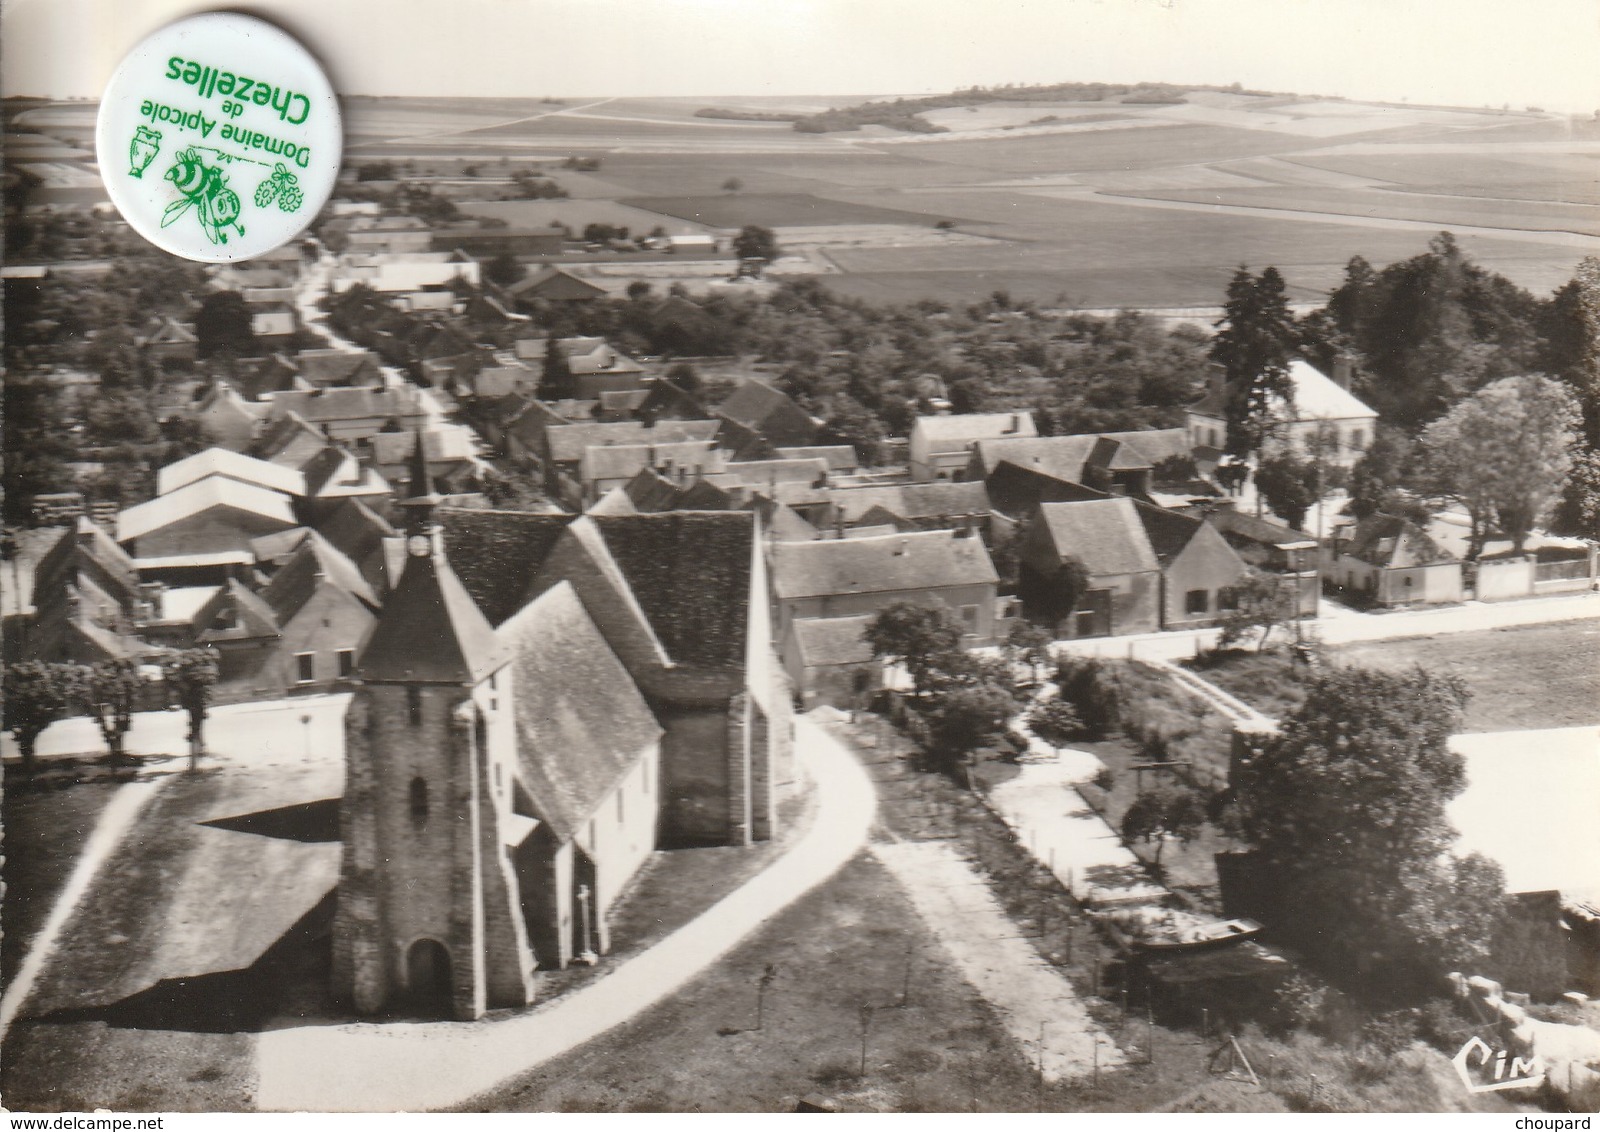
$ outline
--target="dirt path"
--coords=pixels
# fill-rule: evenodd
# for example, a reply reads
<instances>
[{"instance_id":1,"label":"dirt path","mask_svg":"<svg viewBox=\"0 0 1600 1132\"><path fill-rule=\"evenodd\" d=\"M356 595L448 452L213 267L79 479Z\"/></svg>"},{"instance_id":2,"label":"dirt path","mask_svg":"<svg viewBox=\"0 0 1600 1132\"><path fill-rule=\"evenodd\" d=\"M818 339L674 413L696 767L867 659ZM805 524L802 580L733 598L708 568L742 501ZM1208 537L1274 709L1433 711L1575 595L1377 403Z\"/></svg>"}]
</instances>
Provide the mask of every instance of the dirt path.
<instances>
[{"instance_id":1,"label":"dirt path","mask_svg":"<svg viewBox=\"0 0 1600 1132\"><path fill-rule=\"evenodd\" d=\"M1021 937L979 874L947 844L936 842L893 842L873 845L873 853L901 883L927 927L950 954L962 976L994 1007L1018 1045L1042 1068L1046 1082L1089 1078L1097 1061L1101 1068L1122 1064L1123 1054L1091 1017L1069 981L1041 958L1035 948Z\"/></svg>"},{"instance_id":2,"label":"dirt path","mask_svg":"<svg viewBox=\"0 0 1600 1132\"><path fill-rule=\"evenodd\" d=\"M273 1111L414 1111L458 1105L611 1029L672 994L719 959L778 912L833 875L865 844L877 803L871 780L849 751L809 719L796 720L796 754L819 789L819 810L813 825L785 856L683 927L597 981L530 1012L504 1019L473 1023L369 1024L277 1030L261 1035L257 1048L257 1108Z\"/></svg>"}]
</instances>

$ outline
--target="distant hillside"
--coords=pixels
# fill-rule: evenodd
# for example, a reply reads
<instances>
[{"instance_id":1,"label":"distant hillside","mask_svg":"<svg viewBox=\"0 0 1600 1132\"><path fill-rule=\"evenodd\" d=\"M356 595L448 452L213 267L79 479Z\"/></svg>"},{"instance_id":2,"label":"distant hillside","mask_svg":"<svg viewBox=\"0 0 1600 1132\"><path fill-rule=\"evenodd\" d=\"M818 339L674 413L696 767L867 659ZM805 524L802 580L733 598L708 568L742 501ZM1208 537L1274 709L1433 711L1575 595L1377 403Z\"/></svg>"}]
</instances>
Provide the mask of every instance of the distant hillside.
<instances>
[{"instance_id":1,"label":"distant hillside","mask_svg":"<svg viewBox=\"0 0 1600 1132\"><path fill-rule=\"evenodd\" d=\"M1054 84L1014 85L992 88L974 87L942 95L869 102L794 118L794 130L816 133L856 130L870 124L909 132L926 133L946 132L944 128L917 116L925 111L1011 101L1032 102L1114 102L1128 104L1176 104L1184 101L1184 96L1191 91L1209 91L1264 96L1270 93L1243 89L1237 84L1227 87L1154 83L1120 84L1074 82ZM706 116L724 116L720 113L699 112Z\"/></svg>"}]
</instances>

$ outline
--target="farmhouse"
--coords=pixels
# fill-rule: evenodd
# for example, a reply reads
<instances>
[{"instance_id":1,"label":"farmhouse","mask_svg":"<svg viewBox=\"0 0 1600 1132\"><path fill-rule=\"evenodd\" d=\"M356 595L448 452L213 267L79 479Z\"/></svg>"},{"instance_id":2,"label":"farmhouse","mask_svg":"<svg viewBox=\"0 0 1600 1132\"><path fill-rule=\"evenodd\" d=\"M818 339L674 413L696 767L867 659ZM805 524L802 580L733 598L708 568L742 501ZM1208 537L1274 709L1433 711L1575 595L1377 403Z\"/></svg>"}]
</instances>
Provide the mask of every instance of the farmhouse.
<instances>
[{"instance_id":1,"label":"farmhouse","mask_svg":"<svg viewBox=\"0 0 1600 1132\"><path fill-rule=\"evenodd\" d=\"M882 686L882 665L875 658L864 633L874 619L869 615L859 614L845 617L800 619L794 622L792 630L783 640L782 658L785 669L803 708L808 709L823 703L842 708L860 707L865 698Z\"/></svg>"},{"instance_id":2,"label":"farmhouse","mask_svg":"<svg viewBox=\"0 0 1600 1132\"><path fill-rule=\"evenodd\" d=\"M1155 632L1160 626L1161 568L1132 499L1114 498L1076 502L1043 503L1022 539L1019 591L1027 617L1055 627L1058 635L1071 638Z\"/></svg>"},{"instance_id":3,"label":"farmhouse","mask_svg":"<svg viewBox=\"0 0 1600 1132\"><path fill-rule=\"evenodd\" d=\"M983 440L1032 438L1038 435L1032 415L1028 413L991 413L954 415L918 416L911 430L909 448L911 477L918 482L968 479L967 471L974 445Z\"/></svg>"},{"instance_id":4,"label":"farmhouse","mask_svg":"<svg viewBox=\"0 0 1600 1132\"><path fill-rule=\"evenodd\" d=\"M1277 425L1262 448L1266 455L1286 445L1294 452L1304 453L1325 434L1327 460L1346 467L1353 465L1371 444L1377 423L1377 413L1351 393L1352 368L1348 359L1342 358L1336 363L1332 379L1304 360L1294 358L1288 370L1293 393L1289 405L1275 399L1272 412ZM1213 369L1207 393L1188 410L1186 425L1193 448L1219 453L1226 443L1227 398L1226 381L1221 369Z\"/></svg>"},{"instance_id":5,"label":"farmhouse","mask_svg":"<svg viewBox=\"0 0 1600 1132\"><path fill-rule=\"evenodd\" d=\"M1222 614L1234 607L1232 592L1245 575L1246 565L1215 527L1197 518L1136 500L1133 504L1161 569L1160 622L1162 629L1195 628L1215 623Z\"/></svg>"},{"instance_id":6,"label":"farmhouse","mask_svg":"<svg viewBox=\"0 0 1600 1132\"><path fill-rule=\"evenodd\" d=\"M1463 599L1463 563L1439 547L1427 533L1409 520L1377 512L1352 527L1337 530L1322 551L1322 570L1328 581L1377 604L1386 606L1457 602Z\"/></svg>"}]
</instances>

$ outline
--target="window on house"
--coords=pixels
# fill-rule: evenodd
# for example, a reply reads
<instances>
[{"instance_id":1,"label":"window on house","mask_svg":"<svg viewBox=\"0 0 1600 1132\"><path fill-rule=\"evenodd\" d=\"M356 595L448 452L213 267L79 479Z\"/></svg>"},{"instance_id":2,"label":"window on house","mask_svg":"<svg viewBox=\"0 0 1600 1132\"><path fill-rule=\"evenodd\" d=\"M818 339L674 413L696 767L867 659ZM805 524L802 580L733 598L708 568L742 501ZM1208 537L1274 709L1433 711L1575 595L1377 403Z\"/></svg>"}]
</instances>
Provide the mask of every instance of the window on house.
<instances>
[{"instance_id":1,"label":"window on house","mask_svg":"<svg viewBox=\"0 0 1600 1132\"><path fill-rule=\"evenodd\" d=\"M1407 587L1411 587L1413 584L1413 578L1408 575L1404 577L1404 585Z\"/></svg>"},{"instance_id":2,"label":"window on house","mask_svg":"<svg viewBox=\"0 0 1600 1132\"><path fill-rule=\"evenodd\" d=\"M354 674L355 666L355 653L353 649L338 649L336 653L338 661L338 673L341 678L348 678Z\"/></svg>"},{"instance_id":3,"label":"window on house","mask_svg":"<svg viewBox=\"0 0 1600 1132\"><path fill-rule=\"evenodd\" d=\"M425 824L429 813L429 800L427 782L420 776L416 776L411 781L409 791L409 812L414 823L420 826Z\"/></svg>"},{"instance_id":4,"label":"window on house","mask_svg":"<svg viewBox=\"0 0 1600 1132\"><path fill-rule=\"evenodd\" d=\"M410 726L415 727L421 726L422 720L422 700L420 689L413 687L406 688L407 696L408 718Z\"/></svg>"},{"instance_id":5,"label":"window on house","mask_svg":"<svg viewBox=\"0 0 1600 1132\"><path fill-rule=\"evenodd\" d=\"M1185 610L1187 614L1203 614L1209 611L1209 595L1207 590L1188 590L1185 595Z\"/></svg>"},{"instance_id":6,"label":"window on house","mask_svg":"<svg viewBox=\"0 0 1600 1132\"><path fill-rule=\"evenodd\" d=\"M978 631L979 609L978 605L965 605L960 608L960 616L965 634L975 635Z\"/></svg>"},{"instance_id":7,"label":"window on house","mask_svg":"<svg viewBox=\"0 0 1600 1132\"><path fill-rule=\"evenodd\" d=\"M1351 431L1349 438L1348 445L1352 451L1360 451L1364 449L1365 445L1365 435L1364 430L1358 430Z\"/></svg>"},{"instance_id":8,"label":"window on house","mask_svg":"<svg viewBox=\"0 0 1600 1132\"><path fill-rule=\"evenodd\" d=\"M303 684L315 682L315 652L295 653L296 673L297 683Z\"/></svg>"}]
</instances>

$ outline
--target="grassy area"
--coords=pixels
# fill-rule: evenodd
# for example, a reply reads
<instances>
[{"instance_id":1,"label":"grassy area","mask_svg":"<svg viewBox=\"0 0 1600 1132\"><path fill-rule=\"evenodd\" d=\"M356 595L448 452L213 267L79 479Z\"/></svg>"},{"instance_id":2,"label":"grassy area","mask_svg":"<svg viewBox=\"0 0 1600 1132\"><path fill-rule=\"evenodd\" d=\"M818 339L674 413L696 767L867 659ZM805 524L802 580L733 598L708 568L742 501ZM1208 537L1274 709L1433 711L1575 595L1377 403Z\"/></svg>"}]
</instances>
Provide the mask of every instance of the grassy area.
<instances>
[{"instance_id":1,"label":"grassy area","mask_svg":"<svg viewBox=\"0 0 1600 1132\"><path fill-rule=\"evenodd\" d=\"M1305 667L1294 662L1287 652L1281 649L1272 649L1263 653L1247 650L1231 650L1220 653L1207 653L1184 664L1202 678L1243 701L1269 717L1281 719L1293 713L1304 701L1303 679L1307 674Z\"/></svg>"},{"instance_id":2,"label":"grassy area","mask_svg":"<svg viewBox=\"0 0 1600 1132\"><path fill-rule=\"evenodd\" d=\"M1474 695L1467 709L1465 731L1489 731L1549 728L1600 723L1600 627L1593 620L1565 622L1423 638L1344 645L1329 651L1335 663L1400 669L1419 664L1428 669L1462 675Z\"/></svg>"}]
</instances>

